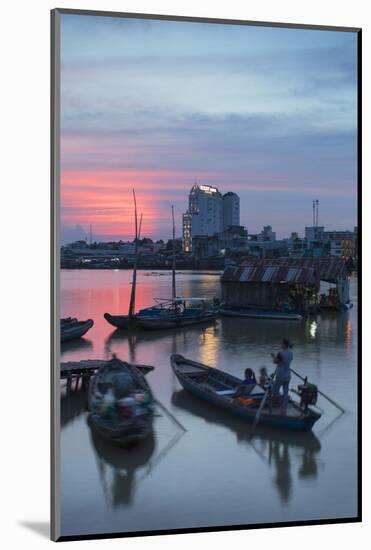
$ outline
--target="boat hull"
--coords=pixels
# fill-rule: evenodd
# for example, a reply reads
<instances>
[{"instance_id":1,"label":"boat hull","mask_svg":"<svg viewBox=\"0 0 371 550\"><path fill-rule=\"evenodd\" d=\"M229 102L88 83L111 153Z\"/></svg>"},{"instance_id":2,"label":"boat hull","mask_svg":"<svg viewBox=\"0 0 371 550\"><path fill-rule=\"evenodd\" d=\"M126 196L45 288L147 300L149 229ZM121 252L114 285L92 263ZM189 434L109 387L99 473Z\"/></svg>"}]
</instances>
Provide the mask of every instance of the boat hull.
<instances>
[{"instance_id":1,"label":"boat hull","mask_svg":"<svg viewBox=\"0 0 371 550\"><path fill-rule=\"evenodd\" d=\"M136 321L138 326L146 330L151 330L166 329L177 328L187 326L215 321L218 315L217 313L212 313L210 314L184 317L178 316L174 316L171 318L155 318L143 317L137 316Z\"/></svg>"},{"instance_id":2,"label":"boat hull","mask_svg":"<svg viewBox=\"0 0 371 550\"><path fill-rule=\"evenodd\" d=\"M135 423L125 428L115 429L109 426L103 422L99 415L91 413L88 418L88 423L97 435L103 439L115 445L122 446L124 447L138 444L154 433L153 432L153 424L152 420L142 424Z\"/></svg>"},{"instance_id":3,"label":"boat hull","mask_svg":"<svg viewBox=\"0 0 371 550\"><path fill-rule=\"evenodd\" d=\"M303 319L303 316L297 313L291 312L267 311L262 310L244 309L221 309L220 313L224 316L232 317L245 318L263 319L286 320L292 320L297 321Z\"/></svg>"},{"instance_id":4,"label":"boat hull","mask_svg":"<svg viewBox=\"0 0 371 550\"><path fill-rule=\"evenodd\" d=\"M76 339L80 338L86 334L90 330L94 324L93 320L89 319L88 321L72 323L64 327L61 325L61 341L62 343L70 341Z\"/></svg>"}]
</instances>

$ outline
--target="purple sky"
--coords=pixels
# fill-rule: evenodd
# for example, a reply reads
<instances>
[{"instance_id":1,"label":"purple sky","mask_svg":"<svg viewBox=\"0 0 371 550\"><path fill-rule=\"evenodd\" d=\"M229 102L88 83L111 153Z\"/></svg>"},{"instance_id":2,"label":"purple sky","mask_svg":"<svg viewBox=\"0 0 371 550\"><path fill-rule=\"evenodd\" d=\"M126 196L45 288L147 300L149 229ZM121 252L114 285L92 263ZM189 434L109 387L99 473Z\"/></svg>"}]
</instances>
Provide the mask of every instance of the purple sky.
<instances>
[{"instance_id":1,"label":"purple sky","mask_svg":"<svg viewBox=\"0 0 371 550\"><path fill-rule=\"evenodd\" d=\"M176 205L177 233L181 234L181 213L187 209L188 192L195 181L217 186L221 192L236 191L241 197L241 221L253 234L269 223L281 238L296 230L301 234L312 219L312 198L320 199L319 223L329 229L352 229L356 222L356 33L127 19L76 15L62 15L62 186L61 221L63 242L83 237L92 223L94 236L99 239L132 239L133 231L131 189L135 187L143 217L143 234L155 238L169 238L171 230L170 204Z\"/></svg>"}]
</instances>

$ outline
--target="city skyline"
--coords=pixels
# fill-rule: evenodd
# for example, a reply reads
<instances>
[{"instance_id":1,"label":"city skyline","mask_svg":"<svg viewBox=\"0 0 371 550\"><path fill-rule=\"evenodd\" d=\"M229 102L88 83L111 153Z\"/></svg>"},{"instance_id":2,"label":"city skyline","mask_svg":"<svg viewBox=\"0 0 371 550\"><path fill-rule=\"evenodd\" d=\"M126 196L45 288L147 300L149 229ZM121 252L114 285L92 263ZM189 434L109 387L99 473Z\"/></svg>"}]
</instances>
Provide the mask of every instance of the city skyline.
<instances>
[{"instance_id":1,"label":"city skyline","mask_svg":"<svg viewBox=\"0 0 371 550\"><path fill-rule=\"evenodd\" d=\"M90 223L98 240L131 240L133 235L132 187L136 188L139 208L143 213L142 235L156 239L167 238L171 231L171 204L175 205L179 238L181 234L181 215L186 210L189 191L195 181L237 193L241 200L241 223L252 233L260 232L264 225L272 225L279 239L312 224L312 198L320 199L319 223L331 229L352 229L356 224L356 38L352 33L263 27L222 25L71 15L63 15L61 59L62 78L61 115L61 225L62 243L79 237L78 225L88 235Z\"/></svg>"}]
</instances>

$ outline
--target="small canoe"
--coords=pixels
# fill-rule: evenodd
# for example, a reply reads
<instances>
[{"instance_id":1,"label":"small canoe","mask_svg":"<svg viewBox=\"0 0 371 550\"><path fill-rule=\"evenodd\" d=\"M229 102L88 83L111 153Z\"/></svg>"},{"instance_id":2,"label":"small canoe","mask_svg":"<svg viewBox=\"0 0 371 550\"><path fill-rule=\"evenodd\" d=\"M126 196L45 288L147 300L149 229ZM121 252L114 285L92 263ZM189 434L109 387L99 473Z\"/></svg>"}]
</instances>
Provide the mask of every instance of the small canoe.
<instances>
[{"instance_id":1,"label":"small canoe","mask_svg":"<svg viewBox=\"0 0 371 550\"><path fill-rule=\"evenodd\" d=\"M140 369L133 365L122 361L115 357L101 366L95 376L90 380L88 403L90 412L88 423L97 435L117 445L124 446L130 446L138 443L153 433L154 399L149 385Z\"/></svg>"},{"instance_id":2,"label":"small canoe","mask_svg":"<svg viewBox=\"0 0 371 550\"><path fill-rule=\"evenodd\" d=\"M66 319L61 319L60 323L61 343L65 342L80 338L86 334L90 330L94 324L94 321L91 319L84 321L79 321L74 318L64 318Z\"/></svg>"},{"instance_id":3,"label":"small canoe","mask_svg":"<svg viewBox=\"0 0 371 550\"><path fill-rule=\"evenodd\" d=\"M173 370L182 387L198 397L214 405L230 412L249 421L253 421L265 392L257 385L246 386L246 394L242 397L236 397L236 391L242 384L242 380L225 372L185 358L179 355L172 355L170 362ZM281 412L280 407L273 406L269 398L262 410L259 422L272 427L305 431L309 431L317 420L321 417L320 413L309 407L304 411L299 404L290 398L285 415Z\"/></svg>"},{"instance_id":4,"label":"small canoe","mask_svg":"<svg viewBox=\"0 0 371 550\"><path fill-rule=\"evenodd\" d=\"M289 311L269 310L261 310L249 308L238 309L234 309L222 308L220 312L223 316L244 318L265 319L288 320L302 320L303 316L298 313Z\"/></svg>"},{"instance_id":5,"label":"small canoe","mask_svg":"<svg viewBox=\"0 0 371 550\"><path fill-rule=\"evenodd\" d=\"M134 315L134 317L130 317L129 315L112 315L108 313L104 313L104 317L107 322L113 326L120 329L125 329L130 328L137 327L136 319Z\"/></svg>"}]
</instances>

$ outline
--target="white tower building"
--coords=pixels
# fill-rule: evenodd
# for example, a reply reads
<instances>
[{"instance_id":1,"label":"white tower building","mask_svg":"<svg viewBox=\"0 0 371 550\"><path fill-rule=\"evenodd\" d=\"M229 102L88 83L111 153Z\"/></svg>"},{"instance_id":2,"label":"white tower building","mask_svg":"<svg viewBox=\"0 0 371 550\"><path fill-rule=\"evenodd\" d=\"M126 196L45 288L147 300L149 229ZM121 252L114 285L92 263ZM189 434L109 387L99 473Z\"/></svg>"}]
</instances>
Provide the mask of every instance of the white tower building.
<instances>
[{"instance_id":1,"label":"white tower building","mask_svg":"<svg viewBox=\"0 0 371 550\"><path fill-rule=\"evenodd\" d=\"M195 183L190 191L188 211L183 214L183 248L186 253L192 251L192 237L201 236L212 236L221 232L231 225L239 225L240 217L240 210L239 197L234 193L229 192L223 196L216 187L205 185L199 185Z\"/></svg>"},{"instance_id":2,"label":"white tower building","mask_svg":"<svg viewBox=\"0 0 371 550\"><path fill-rule=\"evenodd\" d=\"M223 230L225 230L230 226L240 226L240 200L237 194L229 192L223 195Z\"/></svg>"}]
</instances>

